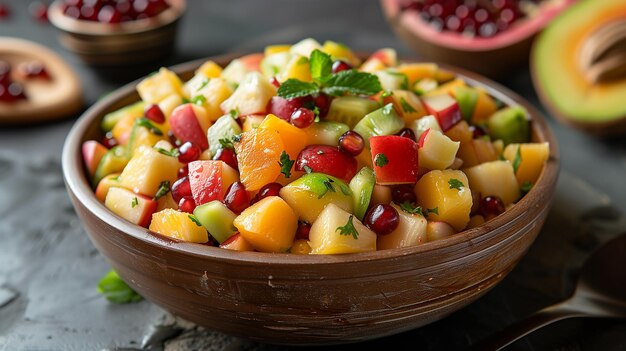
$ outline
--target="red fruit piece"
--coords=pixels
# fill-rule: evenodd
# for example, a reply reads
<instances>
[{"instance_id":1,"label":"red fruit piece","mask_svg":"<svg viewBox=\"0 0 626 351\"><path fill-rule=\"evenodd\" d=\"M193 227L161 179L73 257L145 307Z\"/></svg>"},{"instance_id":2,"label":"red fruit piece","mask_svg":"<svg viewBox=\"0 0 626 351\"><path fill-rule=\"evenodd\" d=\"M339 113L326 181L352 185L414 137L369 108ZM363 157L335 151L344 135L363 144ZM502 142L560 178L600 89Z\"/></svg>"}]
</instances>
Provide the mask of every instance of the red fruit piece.
<instances>
[{"instance_id":1,"label":"red fruit piece","mask_svg":"<svg viewBox=\"0 0 626 351\"><path fill-rule=\"evenodd\" d=\"M339 150L339 148L327 145L309 145L300 152L296 161L295 168L296 171L306 171L305 166L309 167L311 171L323 173L342 179L346 181L350 181L357 171L357 162L355 158Z\"/></svg>"},{"instance_id":2,"label":"red fruit piece","mask_svg":"<svg viewBox=\"0 0 626 351\"><path fill-rule=\"evenodd\" d=\"M290 123L295 126L299 128L306 128L311 125L314 121L315 117L314 112L308 109L304 108L299 108L293 112L290 118Z\"/></svg>"},{"instance_id":3,"label":"red fruit piece","mask_svg":"<svg viewBox=\"0 0 626 351\"><path fill-rule=\"evenodd\" d=\"M188 141L198 146L203 150L208 149L208 141L204 130L202 128L192 104L186 104L178 107L173 111L169 120L171 130L178 140L184 142Z\"/></svg>"},{"instance_id":4,"label":"red fruit piece","mask_svg":"<svg viewBox=\"0 0 626 351\"><path fill-rule=\"evenodd\" d=\"M178 205L181 212L193 213L197 205L195 204L194 200L191 196L188 196L184 197L180 200Z\"/></svg>"},{"instance_id":5,"label":"red fruit piece","mask_svg":"<svg viewBox=\"0 0 626 351\"><path fill-rule=\"evenodd\" d=\"M224 204L232 211L238 215L250 205L250 197L244 186L241 182L234 182L228 189L224 198Z\"/></svg>"},{"instance_id":6,"label":"red fruit piece","mask_svg":"<svg viewBox=\"0 0 626 351\"><path fill-rule=\"evenodd\" d=\"M333 62L332 67L332 73L338 73L345 70L349 70L353 68L351 65L346 62L341 60L336 60L338 61Z\"/></svg>"},{"instance_id":7,"label":"red fruit piece","mask_svg":"<svg viewBox=\"0 0 626 351\"><path fill-rule=\"evenodd\" d=\"M264 198L271 196L279 196L279 193L282 188L282 185L278 183L269 183L265 185L258 191L258 192L254 199L253 198L252 204L257 202L263 199Z\"/></svg>"},{"instance_id":8,"label":"red fruit piece","mask_svg":"<svg viewBox=\"0 0 626 351\"><path fill-rule=\"evenodd\" d=\"M426 96L421 99L428 113L435 116L443 132L445 132L451 128L463 119L458 103L455 99L448 95L442 94L443 95Z\"/></svg>"},{"instance_id":9,"label":"red fruit piece","mask_svg":"<svg viewBox=\"0 0 626 351\"><path fill-rule=\"evenodd\" d=\"M8 6L8 5L0 3L0 20L3 20L9 17L10 15L10 10Z\"/></svg>"},{"instance_id":10,"label":"red fruit piece","mask_svg":"<svg viewBox=\"0 0 626 351\"><path fill-rule=\"evenodd\" d=\"M199 147L190 142L186 142L179 147L179 154L178 158L179 162L184 163L189 163L198 160L202 151Z\"/></svg>"},{"instance_id":11,"label":"red fruit piece","mask_svg":"<svg viewBox=\"0 0 626 351\"><path fill-rule=\"evenodd\" d=\"M298 109L304 106L305 98L301 98L287 99L277 96L273 96L270 100L267 108L268 112L275 115L283 120L290 121L291 115Z\"/></svg>"},{"instance_id":12,"label":"red fruit piece","mask_svg":"<svg viewBox=\"0 0 626 351\"><path fill-rule=\"evenodd\" d=\"M185 197L192 196L191 188L189 180L187 176L185 176L180 178L172 185L171 190L172 197L176 202L180 202L181 199Z\"/></svg>"},{"instance_id":13,"label":"red fruit piece","mask_svg":"<svg viewBox=\"0 0 626 351\"><path fill-rule=\"evenodd\" d=\"M232 149L228 148L220 148L216 153L213 158L213 160L219 160L224 162L233 168L233 169L238 170L238 163L235 152Z\"/></svg>"},{"instance_id":14,"label":"red fruit piece","mask_svg":"<svg viewBox=\"0 0 626 351\"><path fill-rule=\"evenodd\" d=\"M360 134L354 131L346 131L339 139L339 146L342 151L350 155L355 156L359 155L363 150L365 145L364 140Z\"/></svg>"},{"instance_id":15,"label":"red fruit piece","mask_svg":"<svg viewBox=\"0 0 626 351\"><path fill-rule=\"evenodd\" d=\"M308 240L311 227L311 224L308 223L303 221L298 221L298 227L296 233L296 239L299 239Z\"/></svg>"},{"instance_id":16,"label":"red fruit piece","mask_svg":"<svg viewBox=\"0 0 626 351\"><path fill-rule=\"evenodd\" d=\"M230 183L225 183L224 175L223 171L225 166L221 161L205 160L194 161L188 164L189 172L189 181L192 195L196 205L201 205L214 200L223 201L226 190Z\"/></svg>"},{"instance_id":17,"label":"red fruit piece","mask_svg":"<svg viewBox=\"0 0 626 351\"><path fill-rule=\"evenodd\" d=\"M418 144L411 139L399 136L375 136L370 138L371 153L377 183L382 185L397 184L408 184L417 182L419 173L418 150Z\"/></svg>"},{"instance_id":18,"label":"red fruit piece","mask_svg":"<svg viewBox=\"0 0 626 351\"><path fill-rule=\"evenodd\" d=\"M161 124L165 121L165 117L160 107L156 104L150 104L145 107L144 112L144 116L154 122L157 123Z\"/></svg>"}]
</instances>

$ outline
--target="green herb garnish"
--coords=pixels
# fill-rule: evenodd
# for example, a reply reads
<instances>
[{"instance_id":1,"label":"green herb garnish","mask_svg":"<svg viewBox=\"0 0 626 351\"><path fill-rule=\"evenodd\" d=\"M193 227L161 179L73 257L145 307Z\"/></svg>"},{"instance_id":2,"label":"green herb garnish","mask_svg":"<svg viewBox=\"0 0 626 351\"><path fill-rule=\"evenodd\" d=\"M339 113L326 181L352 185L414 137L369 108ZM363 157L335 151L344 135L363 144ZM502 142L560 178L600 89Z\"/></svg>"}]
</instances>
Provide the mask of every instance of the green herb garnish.
<instances>
[{"instance_id":1,"label":"green herb garnish","mask_svg":"<svg viewBox=\"0 0 626 351\"><path fill-rule=\"evenodd\" d=\"M205 104L207 100L206 99L203 95L197 95L193 97L192 97L190 101L192 103L201 106Z\"/></svg>"},{"instance_id":2,"label":"green herb garnish","mask_svg":"<svg viewBox=\"0 0 626 351\"><path fill-rule=\"evenodd\" d=\"M218 141L223 149L234 149L234 145L232 140L227 138L220 138Z\"/></svg>"},{"instance_id":3,"label":"green herb garnish","mask_svg":"<svg viewBox=\"0 0 626 351\"><path fill-rule=\"evenodd\" d=\"M283 151L280 156L279 164L281 167L281 173L285 175L286 178L290 178L291 174L291 169L293 165L295 162L295 160L291 160L286 152L287 151Z\"/></svg>"},{"instance_id":4,"label":"green herb garnish","mask_svg":"<svg viewBox=\"0 0 626 351\"><path fill-rule=\"evenodd\" d=\"M133 208L135 208L138 204L138 199L139 198L135 197L132 199L131 206Z\"/></svg>"},{"instance_id":5,"label":"green herb garnish","mask_svg":"<svg viewBox=\"0 0 626 351\"><path fill-rule=\"evenodd\" d=\"M404 98L405 97L401 97L400 100L400 104L402 108L405 113L413 113L417 112L414 107L409 104Z\"/></svg>"},{"instance_id":6,"label":"green herb garnish","mask_svg":"<svg viewBox=\"0 0 626 351\"><path fill-rule=\"evenodd\" d=\"M236 120L239 117L240 113L238 109L233 109L229 111L229 113L230 117Z\"/></svg>"},{"instance_id":7,"label":"green herb garnish","mask_svg":"<svg viewBox=\"0 0 626 351\"><path fill-rule=\"evenodd\" d=\"M522 161L521 150L521 145L519 145L512 165L514 170L514 173L518 173L517 172Z\"/></svg>"},{"instance_id":8,"label":"green herb garnish","mask_svg":"<svg viewBox=\"0 0 626 351\"><path fill-rule=\"evenodd\" d=\"M123 304L142 300L143 298L126 284L115 271L111 270L98 282L97 291L101 294L110 302L118 304Z\"/></svg>"},{"instance_id":9,"label":"green herb garnish","mask_svg":"<svg viewBox=\"0 0 626 351\"><path fill-rule=\"evenodd\" d=\"M385 154L381 153L377 154L376 153L374 160L376 166L381 167L382 167L388 164L389 162L389 161Z\"/></svg>"},{"instance_id":10,"label":"green herb garnish","mask_svg":"<svg viewBox=\"0 0 626 351\"><path fill-rule=\"evenodd\" d=\"M238 135L235 135L230 139L234 142L240 142L241 140L241 136L243 135L239 134L236 134Z\"/></svg>"},{"instance_id":11,"label":"green herb garnish","mask_svg":"<svg viewBox=\"0 0 626 351\"><path fill-rule=\"evenodd\" d=\"M332 61L331 56L317 49L315 49L310 56L310 70L313 80L319 81L325 78L331 74L332 68Z\"/></svg>"},{"instance_id":12,"label":"green herb garnish","mask_svg":"<svg viewBox=\"0 0 626 351\"><path fill-rule=\"evenodd\" d=\"M432 209L425 209L420 206L415 206L412 204L408 202L404 202L404 203L400 205L401 210L408 213L413 214L421 215L425 217L426 217L431 213L438 215L438 207L436 207Z\"/></svg>"},{"instance_id":13,"label":"green herb garnish","mask_svg":"<svg viewBox=\"0 0 626 351\"><path fill-rule=\"evenodd\" d=\"M332 192L336 192L336 190L333 185L332 183L334 183L334 180L327 178L327 179L323 181L323 186L324 184L325 188L321 194L319 194L318 199L322 198L328 191Z\"/></svg>"},{"instance_id":14,"label":"green herb garnish","mask_svg":"<svg viewBox=\"0 0 626 351\"><path fill-rule=\"evenodd\" d=\"M195 215L190 214L189 216L188 214L188 218L192 221L198 226L202 226L202 225Z\"/></svg>"},{"instance_id":15,"label":"green herb garnish","mask_svg":"<svg viewBox=\"0 0 626 351\"><path fill-rule=\"evenodd\" d=\"M176 148L174 148L168 151L168 150L158 147L153 147L155 150L164 155L174 157L178 157L180 154L179 150Z\"/></svg>"},{"instance_id":16,"label":"green herb garnish","mask_svg":"<svg viewBox=\"0 0 626 351\"><path fill-rule=\"evenodd\" d=\"M312 95L318 93L320 89L318 85L314 83L305 82L295 79L291 78L281 84L277 92L277 95L283 98L288 99L292 99L305 96Z\"/></svg>"},{"instance_id":17,"label":"green herb garnish","mask_svg":"<svg viewBox=\"0 0 626 351\"><path fill-rule=\"evenodd\" d=\"M136 125L141 126L146 128L152 133L158 136L162 136L163 132L152 123L149 119L145 118L141 117L143 118L138 118L135 122Z\"/></svg>"},{"instance_id":18,"label":"green herb garnish","mask_svg":"<svg viewBox=\"0 0 626 351\"><path fill-rule=\"evenodd\" d=\"M170 187L170 182L171 181L167 180L160 183L158 190L155 196L155 200L157 200L162 197L166 195L170 190L171 186Z\"/></svg>"},{"instance_id":19,"label":"green herb garnish","mask_svg":"<svg viewBox=\"0 0 626 351\"><path fill-rule=\"evenodd\" d=\"M406 74L390 70L387 70L386 72L391 75L399 77L402 79L402 83L400 84L400 88L404 90L408 90L409 89L408 84L408 78Z\"/></svg>"},{"instance_id":20,"label":"green herb garnish","mask_svg":"<svg viewBox=\"0 0 626 351\"><path fill-rule=\"evenodd\" d=\"M456 189L460 191L462 190L462 189L465 185L459 180L455 178L452 178L448 180L449 188L452 189Z\"/></svg>"},{"instance_id":21,"label":"green herb garnish","mask_svg":"<svg viewBox=\"0 0 626 351\"><path fill-rule=\"evenodd\" d=\"M356 240L357 239L359 234L355 227L353 223L353 215L350 215L347 222L344 226L337 227L335 231L339 231L339 234L347 236L350 235Z\"/></svg>"}]
</instances>

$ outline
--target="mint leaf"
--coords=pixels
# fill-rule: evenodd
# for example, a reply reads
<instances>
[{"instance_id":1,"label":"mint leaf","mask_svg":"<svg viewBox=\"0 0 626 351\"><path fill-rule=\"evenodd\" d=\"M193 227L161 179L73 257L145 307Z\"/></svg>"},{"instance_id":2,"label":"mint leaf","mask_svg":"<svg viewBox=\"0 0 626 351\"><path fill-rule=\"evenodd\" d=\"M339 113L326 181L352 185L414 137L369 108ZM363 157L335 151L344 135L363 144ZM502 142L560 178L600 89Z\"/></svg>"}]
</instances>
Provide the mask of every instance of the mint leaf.
<instances>
[{"instance_id":1,"label":"mint leaf","mask_svg":"<svg viewBox=\"0 0 626 351\"><path fill-rule=\"evenodd\" d=\"M281 167L281 173L285 175L286 178L290 178L291 174L291 169L295 161L290 159L288 154L284 151L283 151L280 156L279 164Z\"/></svg>"},{"instance_id":2,"label":"mint leaf","mask_svg":"<svg viewBox=\"0 0 626 351\"><path fill-rule=\"evenodd\" d=\"M360 72L355 70L345 70L331 76L325 82L322 91L328 95L339 96L347 93L357 95L373 95L379 92L382 88L378 77L372 74L364 72Z\"/></svg>"},{"instance_id":3,"label":"mint leaf","mask_svg":"<svg viewBox=\"0 0 626 351\"><path fill-rule=\"evenodd\" d=\"M330 75L332 70L332 62L331 57L327 54L317 49L315 49L311 54L309 59L310 65L310 70L312 78L317 81L323 81L326 77Z\"/></svg>"},{"instance_id":4,"label":"mint leaf","mask_svg":"<svg viewBox=\"0 0 626 351\"><path fill-rule=\"evenodd\" d=\"M452 189L456 189L460 191L464 186L463 182L455 178L452 178L448 180L449 188Z\"/></svg>"},{"instance_id":5,"label":"mint leaf","mask_svg":"<svg viewBox=\"0 0 626 351\"><path fill-rule=\"evenodd\" d=\"M344 226L337 227L336 230L337 232L338 230L340 235L352 235L352 236L355 240L359 238L358 237L359 233L358 232L354 226L353 221L353 216L351 214L347 222Z\"/></svg>"},{"instance_id":6,"label":"mint leaf","mask_svg":"<svg viewBox=\"0 0 626 351\"><path fill-rule=\"evenodd\" d=\"M319 88L316 84L312 83L304 82L293 78L289 79L281 84L277 92L277 96L287 99L291 99L304 96L315 94L319 92Z\"/></svg>"},{"instance_id":7,"label":"mint leaf","mask_svg":"<svg viewBox=\"0 0 626 351\"><path fill-rule=\"evenodd\" d=\"M101 294L110 302L120 304L135 302L142 300L142 297L129 287L119 276L115 271L111 270L98 282L97 291Z\"/></svg>"},{"instance_id":8,"label":"mint leaf","mask_svg":"<svg viewBox=\"0 0 626 351\"><path fill-rule=\"evenodd\" d=\"M512 165L514 170L515 175L516 174L522 161L521 150L521 145L519 145L517 151Z\"/></svg>"}]
</instances>

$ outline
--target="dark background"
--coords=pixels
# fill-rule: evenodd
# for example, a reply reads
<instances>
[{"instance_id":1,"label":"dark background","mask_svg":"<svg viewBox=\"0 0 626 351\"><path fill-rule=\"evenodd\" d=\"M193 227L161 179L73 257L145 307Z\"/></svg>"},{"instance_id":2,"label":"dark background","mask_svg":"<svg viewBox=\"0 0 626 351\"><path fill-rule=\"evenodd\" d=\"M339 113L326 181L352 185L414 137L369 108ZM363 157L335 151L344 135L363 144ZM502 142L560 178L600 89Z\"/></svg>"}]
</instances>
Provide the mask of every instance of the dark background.
<instances>
[{"instance_id":1,"label":"dark background","mask_svg":"<svg viewBox=\"0 0 626 351\"><path fill-rule=\"evenodd\" d=\"M67 120L38 126L18 127L0 127L0 350L91 350L114 349L192 350L285 349L281 347L256 344L200 328L175 318L148 302L120 306L110 304L96 292L96 282L110 268L90 243L67 198L61 175L60 159L64 138L78 116L68 116ZM413 331L367 343L338 347L342 349L383 348L433 350L461 349L534 311L565 298L573 291L578 268L594 248L625 230L626 222L622 213L626 206L626 143L623 138L599 140L558 124L548 117L559 142L562 166L554 205L543 231L518 267L498 286L477 302L443 320ZM121 71L100 72L89 67L59 46L52 25L38 23L27 14L30 1L6 1L13 11L9 20L0 21L0 35L29 39L44 44L63 56L78 73L82 81L86 108L108 92L159 67L232 51L245 52L260 50L267 44L293 43L307 37L343 42L357 51L374 50L381 47L394 47L402 56L419 57L394 36L384 20L377 1L348 0L336 1L271 0L191 1L181 24L176 52L162 62ZM626 322L578 319L556 323L511 346L509 350L626 350ZM528 71L513 71L503 83L539 107Z\"/></svg>"}]
</instances>

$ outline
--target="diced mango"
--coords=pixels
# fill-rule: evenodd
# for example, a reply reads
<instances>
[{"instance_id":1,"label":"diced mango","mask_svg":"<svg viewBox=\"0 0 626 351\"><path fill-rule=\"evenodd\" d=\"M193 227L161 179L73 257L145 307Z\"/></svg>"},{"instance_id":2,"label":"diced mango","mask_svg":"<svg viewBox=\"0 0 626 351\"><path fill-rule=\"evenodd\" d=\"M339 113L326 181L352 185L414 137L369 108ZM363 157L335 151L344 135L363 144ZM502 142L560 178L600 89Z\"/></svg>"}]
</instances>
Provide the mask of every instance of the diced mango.
<instances>
[{"instance_id":1,"label":"diced mango","mask_svg":"<svg viewBox=\"0 0 626 351\"><path fill-rule=\"evenodd\" d=\"M281 83L289 79L295 79L306 82L310 82L312 79L311 75L309 62L307 57L297 55L293 55L278 78Z\"/></svg>"},{"instance_id":2,"label":"diced mango","mask_svg":"<svg viewBox=\"0 0 626 351\"><path fill-rule=\"evenodd\" d=\"M203 106L206 110L208 119L213 122L223 115L223 112L220 105L231 96L233 92L232 88L227 83L223 78L212 78L205 85L198 87L200 88L191 94L194 95L202 95L205 99Z\"/></svg>"},{"instance_id":3,"label":"diced mango","mask_svg":"<svg viewBox=\"0 0 626 351\"><path fill-rule=\"evenodd\" d=\"M236 251L254 251L254 247L242 236L238 233L233 235L218 247L225 249Z\"/></svg>"},{"instance_id":4,"label":"diced mango","mask_svg":"<svg viewBox=\"0 0 626 351\"><path fill-rule=\"evenodd\" d=\"M362 224L355 216L332 203L328 204L311 227L309 235L309 244L311 248L311 254L339 254L365 252L376 250L376 234Z\"/></svg>"},{"instance_id":5,"label":"diced mango","mask_svg":"<svg viewBox=\"0 0 626 351\"><path fill-rule=\"evenodd\" d=\"M515 174L517 181L520 186L526 182L530 182L531 184L535 184L545 163L549 156L549 144L546 142L542 143L534 143L512 144L507 145L503 152L503 157L509 161L513 165L515 165L516 159L520 159L517 171Z\"/></svg>"},{"instance_id":6,"label":"diced mango","mask_svg":"<svg viewBox=\"0 0 626 351\"><path fill-rule=\"evenodd\" d=\"M167 97L173 94L181 96L183 95L183 84L178 76L173 72L165 68L161 68L158 72L146 78L137 85L137 90L142 100L147 103L158 103Z\"/></svg>"},{"instance_id":7,"label":"diced mango","mask_svg":"<svg viewBox=\"0 0 626 351\"><path fill-rule=\"evenodd\" d=\"M165 209L152 215L152 220L149 227L151 231L176 239L188 242L203 243L208 242L208 234L205 228L198 224L189 213L179 211L172 209Z\"/></svg>"},{"instance_id":8,"label":"diced mango","mask_svg":"<svg viewBox=\"0 0 626 351\"><path fill-rule=\"evenodd\" d=\"M271 46L266 46L264 50L264 54L265 56L269 56L278 53L284 52L288 52L291 46L292 45L269 45Z\"/></svg>"},{"instance_id":9,"label":"diced mango","mask_svg":"<svg viewBox=\"0 0 626 351\"><path fill-rule=\"evenodd\" d=\"M358 67L361 63L361 60L346 46L340 43L328 40L324 42L321 50L326 53L330 55L333 59L338 60L343 60L347 62L354 67Z\"/></svg>"},{"instance_id":10,"label":"diced mango","mask_svg":"<svg viewBox=\"0 0 626 351\"><path fill-rule=\"evenodd\" d=\"M478 96L474 110L471 120L474 123L482 123L487 121L492 114L496 112L497 108L496 102L488 94L484 89L479 87L475 89L478 91Z\"/></svg>"},{"instance_id":11,"label":"diced mango","mask_svg":"<svg viewBox=\"0 0 626 351\"><path fill-rule=\"evenodd\" d=\"M469 124L463 120L456 124L445 132L444 134L452 140L457 141L462 143L471 141L473 138L473 134L469 127Z\"/></svg>"},{"instance_id":12,"label":"diced mango","mask_svg":"<svg viewBox=\"0 0 626 351\"><path fill-rule=\"evenodd\" d=\"M241 236L253 246L257 250L263 252L286 252L292 245L297 227L298 223L298 219L296 214L291 208L282 198L275 196L271 196L263 199L243 211L234 221L234 225L239 231Z\"/></svg>"},{"instance_id":13,"label":"diced mango","mask_svg":"<svg viewBox=\"0 0 626 351\"><path fill-rule=\"evenodd\" d=\"M275 181L278 176L281 172L281 168L279 164L280 156L284 149L284 146L280 136L276 131L258 128L247 132L242 133L240 141L235 143L235 151L236 151L241 181L248 191L258 190L266 184Z\"/></svg>"},{"instance_id":14,"label":"diced mango","mask_svg":"<svg viewBox=\"0 0 626 351\"><path fill-rule=\"evenodd\" d=\"M208 78L219 78L222 72L222 68L218 64L211 60L209 60L204 63L196 70L196 74L201 73Z\"/></svg>"},{"instance_id":15,"label":"diced mango","mask_svg":"<svg viewBox=\"0 0 626 351\"><path fill-rule=\"evenodd\" d=\"M402 64L397 67L398 72L405 74L407 76L408 80L409 87L412 87L415 83L424 78L435 79L435 76L438 69L437 65L433 63L405 63L407 64Z\"/></svg>"},{"instance_id":16,"label":"diced mango","mask_svg":"<svg viewBox=\"0 0 626 351\"><path fill-rule=\"evenodd\" d=\"M307 133L302 129L296 127L284 120L279 118L273 114L269 114L263 121L258 128L270 130L277 132L281 139L285 150L291 159L296 159L298 155L307 144Z\"/></svg>"},{"instance_id":17,"label":"diced mango","mask_svg":"<svg viewBox=\"0 0 626 351\"><path fill-rule=\"evenodd\" d=\"M152 214L157 210L157 202L150 198L142 195L136 194L127 189L119 187L111 187L108 192L104 204L108 208L114 213L132 223L145 227L147 227L150 222Z\"/></svg>"},{"instance_id":18,"label":"diced mango","mask_svg":"<svg viewBox=\"0 0 626 351\"><path fill-rule=\"evenodd\" d=\"M138 118L143 117L144 113L143 109L137 109L130 112L122 117L114 126L111 131L113 137L117 140L119 145L123 145L124 146L128 144L133 126L135 125L135 122Z\"/></svg>"},{"instance_id":19,"label":"diced mango","mask_svg":"<svg viewBox=\"0 0 626 351\"><path fill-rule=\"evenodd\" d=\"M160 186L161 182L168 181L172 184L177 180L180 164L176 157L168 156L163 154L151 147L142 147L135 153L122 172L119 178L120 185L136 193L142 194L147 196L154 197Z\"/></svg>"},{"instance_id":20,"label":"diced mango","mask_svg":"<svg viewBox=\"0 0 626 351\"><path fill-rule=\"evenodd\" d=\"M422 244L427 241L426 232L427 234L427 220L420 214L413 214L405 211L395 204L390 205L395 208L399 215L399 223L396 229L387 235L379 236L377 242L377 250L398 248L414 246Z\"/></svg>"},{"instance_id":21,"label":"diced mango","mask_svg":"<svg viewBox=\"0 0 626 351\"><path fill-rule=\"evenodd\" d=\"M400 112L401 115L407 125L418 119L427 115L428 114L424 106L418 97L413 92L406 90L393 90L391 94L383 100L385 104L391 102L396 110Z\"/></svg>"},{"instance_id":22,"label":"diced mango","mask_svg":"<svg viewBox=\"0 0 626 351\"><path fill-rule=\"evenodd\" d=\"M243 132L247 132L253 129L254 129L258 128L266 117L266 115L261 114L258 114L254 115L248 115L244 117L242 127Z\"/></svg>"},{"instance_id":23,"label":"diced mango","mask_svg":"<svg viewBox=\"0 0 626 351\"><path fill-rule=\"evenodd\" d=\"M299 240L295 240L290 250L290 253L297 254L308 254L311 252L311 248L307 240L301 239L297 239Z\"/></svg>"},{"instance_id":24,"label":"diced mango","mask_svg":"<svg viewBox=\"0 0 626 351\"><path fill-rule=\"evenodd\" d=\"M520 191L512 166L510 162L499 160L480 164L463 170L469 179L469 184L472 190L479 193L482 198L488 196L496 196L500 197L506 206L518 200L520 196Z\"/></svg>"},{"instance_id":25,"label":"diced mango","mask_svg":"<svg viewBox=\"0 0 626 351\"><path fill-rule=\"evenodd\" d=\"M428 220L433 221L442 221L447 223L457 230L463 230L469 221L469 217L472 205L472 197L470 189L468 179L462 171L456 170L435 170L427 173L417 182L415 189L417 200L417 204L423 208L428 210Z\"/></svg>"}]
</instances>

